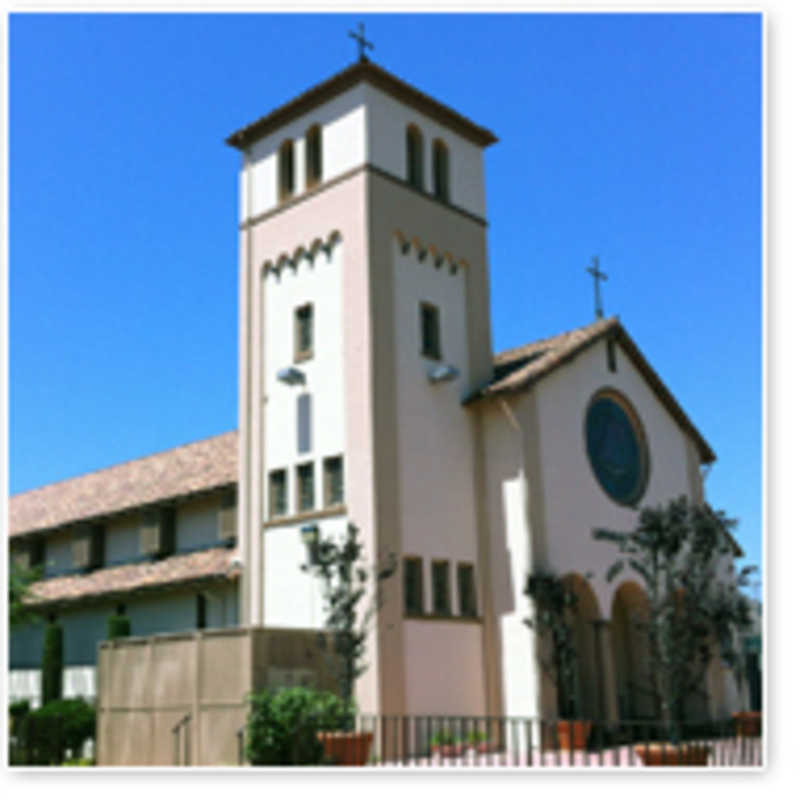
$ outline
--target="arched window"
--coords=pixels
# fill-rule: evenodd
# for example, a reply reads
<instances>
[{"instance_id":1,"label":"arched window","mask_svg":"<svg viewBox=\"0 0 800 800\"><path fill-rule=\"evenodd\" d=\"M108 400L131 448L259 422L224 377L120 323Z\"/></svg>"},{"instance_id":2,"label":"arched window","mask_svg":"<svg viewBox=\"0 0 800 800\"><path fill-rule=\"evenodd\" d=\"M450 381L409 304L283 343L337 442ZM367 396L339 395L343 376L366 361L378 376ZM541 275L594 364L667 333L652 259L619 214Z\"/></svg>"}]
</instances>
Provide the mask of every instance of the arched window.
<instances>
[{"instance_id":1,"label":"arched window","mask_svg":"<svg viewBox=\"0 0 800 800\"><path fill-rule=\"evenodd\" d=\"M407 180L410 185L420 190L424 189L423 180L423 140L422 135L418 128L413 125L409 125L407 129L406 139L407 151Z\"/></svg>"},{"instance_id":2,"label":"arched window","mask_svg":"<svg viewBox=\"0 0 800 800\"><path fill-rule=\"evenodd\" d=\"M449 202L450 193L449 190L449 155L447 147L442 140L436 139L433 145L433 161L434 195L436 198L445 202Z\"/></svg>"},{"instance_id":3,"label":"arched window","mask_svg":"<svg viewBox=\"0 0 800 800\"><path fill-rule=\"evenodd\" d=\"M279 185L279 200L282 202L291 196L294 192L294 153L292 140L287 140L282 143L279 153L279 173L278 177Z\"/></svg>"},{"instance_id":4,"label":"arched window","mask_svg":"<svg viewBox=\"0 0 800 800\"><path fill-rule=\"evenodd\" d=\"M321 130L319 125L314 125L306 131L305 141L306 181L306 189L311 189L320 183L322 179L322 155Z\"/></svg>"}]
</instances>

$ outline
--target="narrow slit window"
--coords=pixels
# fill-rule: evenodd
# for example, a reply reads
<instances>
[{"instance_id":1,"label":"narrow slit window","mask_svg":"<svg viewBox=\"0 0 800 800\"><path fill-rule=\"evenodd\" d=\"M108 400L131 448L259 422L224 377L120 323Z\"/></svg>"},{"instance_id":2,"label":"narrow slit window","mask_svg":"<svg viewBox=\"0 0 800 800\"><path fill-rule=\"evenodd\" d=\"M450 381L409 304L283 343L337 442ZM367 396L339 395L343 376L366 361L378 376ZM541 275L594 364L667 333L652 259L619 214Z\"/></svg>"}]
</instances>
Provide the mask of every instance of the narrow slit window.
<instances>
[{"instance_id":1,"label":"narrow slit window","mask_svg":"<svg viewBox=\"0 0 800 800\"><path fill-rule=\"evenodd\" d=\"M305 139L306 173L306 189L311 189L318 185L322 179L322 151L321 130L319 125L314 125L307 131Z\"/></svg>"},{"instance_id":2,"label":"narrow slit window","mask_svg":"<svg viewBox=\"0 0 800 800\"><path fill-rule=\"evenodd\" d=\"M306 393L297 396L297 445L298 453L303 454L310 452L312 448L312 398L310 394Z\"/></svg>"},{"instance_id":3,"label":"narrow slit window","mask_svg":"<svg viewBox=\"0 0 800 800\"><path fill-rule=\"evenodd\" d=\"M432 562L433 614L440 616L449 616L451 613L450 594L449 571L449 563L446 561L436 561Z\"/></svg>"},{"instance_id":4,"label":"narrow slit window","mask_svg":"<svg viewBox=\"0 0 800 800\"><path fill-rule=\"evenodd\" d=\"M287 199L293 195L295 183L294 170L294 148L292 140L287 140L282 143L279 152L279 199L281 202Z\"/></svg>"},{"instance_id":5,"label":"narrow slit window","mask_svg":"<svg viewBox=\"0 0 800 800\"><path fill-rule=\"evenodd\" d=\"M286 515L287 511L287 504L286 469L272 471L269 476L269 501L270 517L278 517Z\"/></svg>"},{"instance_id":6,"label":"narrow slit window","mask_svg":"<svg viewBox=\"0 0 800 800\"><path fill-rule=\"evenodd\" d=\"M296 309L295 314L295 362L310 359L313 355L313 307L310 303Z\"/></svg>"},{"instance_id":7,"label":"narrow slit window","mask_svg":"<svg viewBox=\"0 0 800 800\"><path fill-rule=\"evenodd\" d=\"M437 360L441 360L440 321L439 308L429 303L421 303L420 308L421 338L421 352L423 356Z\"/></svg>"},{"instance_id":8,"label":"narrow slit window","mask_svg":"<svg viewBox=\"0 0 800 800\"><path fill-rule=\"evenodd\" d=\"M406 132L407 166L407 181L413 187L419 190L423 190L424 186L423 175L423 140L422 135L418 128L413 125L409 125Z\"/></svg>"},{"instance_id":9,"label":"narrow slit window","mask_svg":"<svg viewBox=\"0 0 800 800\"><path fill-rule=\"evenodd\" d=\"M204 594L196 594L196 629L205 629L207 625L207 617L206 598Z\"/></svg>"},{"instance_id":10,"label":"narrow slit window","mask_svg":"<svg viewBox=\"0 0 800 800\"><path fill-rule=\"evenodd\" d=\"M617 372L615 344L613 339L610 338L606 340L607 360L607 367L610 372Z\"/></svg>"},{"instance_id":11,"label":"narrow slit window","mask_svg":"<svg viewBox=\"0 0 800 800\"><path fill-rule=\"evenodd\" d=\"M459 612L462 617L477 617L477 608L475 586L474 568L472 564L458 564L458 578Z\"/></svg>"},{"instance_id":12,"label":"narrow slit window","mask_svg":"<svg viewBox=\"0 0 800 800\"><path fill-rule=\"evenodd\" d=\"M344 503L344 487L343 458L340 456L325 458L323 465L324 475L324 490L325 506L328 507L340 505Z\"/></svg>"},{"instance_id":13,"label":"narrow slit window","mask_svg":"<svg viewBox=\"0 0 800 800\"><path fill-rule=\"evenodd\" d=\"M438 199L445 202L449 202L450 197L449 178L449 154L447 146L442 141L437 139L434 143L433 150L434 184L434 196Z\"/></svg>"},{"instance_id":14,"label":"narrow slit window","mask_svg":"<svg viewBox=\"0 0 800 800\"><path fill-rule=\"evenodd\" d=\"M299 512L306 512L314 509L314 478L313 463L306 463L297 467L297 485L298 501L297 506Z\"/></svg>"},{"instance_id":15,"label":"narrow slit window","mask_svg":"<svg viewBox=\"0 0 800 800\"><path fill-rule=\"evenodd\" d=\"M408 615L423 615L423 592L422 569L422 559L415 557L406 557L404 561L403 577L404 583L404 601L405 613Z\"/></svg>"}]
</instances>

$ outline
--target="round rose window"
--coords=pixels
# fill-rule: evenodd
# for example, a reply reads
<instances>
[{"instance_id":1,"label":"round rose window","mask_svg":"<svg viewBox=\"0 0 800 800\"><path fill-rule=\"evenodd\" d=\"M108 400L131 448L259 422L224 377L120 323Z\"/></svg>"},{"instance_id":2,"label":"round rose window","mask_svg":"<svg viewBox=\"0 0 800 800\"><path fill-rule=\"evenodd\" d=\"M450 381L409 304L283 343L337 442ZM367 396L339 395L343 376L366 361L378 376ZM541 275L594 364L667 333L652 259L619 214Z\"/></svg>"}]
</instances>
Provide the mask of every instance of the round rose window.
<instances>
[{"instance_id":1,"label":"round rose window","mask_svg":"<svg viewBox=\"0 0 800 800\"><path fill-rule=\"evenodd\" d=\"M605 391L597 394L592 400L587 411L585 430L587 454L596 479L606 493L616 502L626 505L634 505L641 497L646 487L648 475L647 449L642 427L631 406L616 393Z\"/></svg>"}]
</instances>

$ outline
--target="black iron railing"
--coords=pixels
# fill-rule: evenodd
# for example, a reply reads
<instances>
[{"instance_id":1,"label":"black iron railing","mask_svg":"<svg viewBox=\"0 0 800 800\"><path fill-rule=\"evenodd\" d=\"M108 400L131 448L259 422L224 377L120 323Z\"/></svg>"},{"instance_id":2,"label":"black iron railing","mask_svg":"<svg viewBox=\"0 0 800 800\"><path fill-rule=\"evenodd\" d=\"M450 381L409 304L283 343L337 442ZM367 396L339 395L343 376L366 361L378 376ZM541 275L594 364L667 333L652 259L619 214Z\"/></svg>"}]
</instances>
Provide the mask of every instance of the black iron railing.
<instances>
[{"instance_id":1,"label":"black iron railing","mask_svg":"<svg viewBox=\"0 0 800 800\"><path fill-rule=\"evenodd\" d=\"M629 720L568 722L525 717L384 715L360 715L352 732L317 732L324 751L318 765L392 767L640 767L645 765L758 767L763 763L761 734L739 730L734 719L665 725L657 721ZM244 763L244 728L237 732L240 765Z\"/></svg>"}]
</instances>

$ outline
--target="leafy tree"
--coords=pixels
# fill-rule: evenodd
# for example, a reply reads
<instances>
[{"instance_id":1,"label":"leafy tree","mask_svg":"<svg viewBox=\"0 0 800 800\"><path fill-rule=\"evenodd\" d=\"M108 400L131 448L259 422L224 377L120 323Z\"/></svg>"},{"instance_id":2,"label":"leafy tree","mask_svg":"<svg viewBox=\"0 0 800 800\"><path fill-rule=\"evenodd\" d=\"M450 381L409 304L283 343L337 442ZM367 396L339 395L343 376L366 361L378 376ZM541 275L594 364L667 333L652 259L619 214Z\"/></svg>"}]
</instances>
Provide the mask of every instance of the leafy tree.
<instances>
[{"instance_id":1,"label":"leafy tree","mask_svg":"<svg viewBox=\"0 0 800 800\"><path fill-rule=\"evenodd\" d=\"M107 621L107 639L112 640L120 638L125 638L130 636L130 618L123 614L116 614L109 617Z\"/></svg>"},{"instance_id":2,"label":"leafy tree","mask_svg":"<svg viewBox=\"0 0 800 800\"><path fill-rule=\"evenodd\" d=\"M301 687L293 687L276 690L268 690L251 695L247 727L247 757L251 764L258 765L310 765L321 764L323 760L323 747L317 736L318 731L340 728L352 714L352 708L340 698L332 693Z\"/></svg>"},{"instance_id":3,"label":"leafy tree","mask_svg":"<svg viewBox=\"0 0 800 800\"><path fill-rule=\"evenodd\" d=\"M29 600L33 597L30 586L41 577L41 569L37 567L24 567L12 558L9 564L8 599L9 603L9 627L16 627L36 620L39 616L29 604Z\"/></svg>"},{"instance_id":4,"label":"leafy tree","mask_svg":"<svg viewBox=\"0 0 800 800\"><path fill-rule=\"evenodd\" d=\"M370 569L363 559L363 546L358 538L358 529L354 524L348 524L346 535L341 543L333 536L319 540L313 548L312 563L300 566L305 571L310 572L321 580L326 616L326 627L332 637L333 651L332 665L339 684L341 697L348 705L352 705L355 681L367 669L364 658L369 627L382 602L380 587L396 570L396 557L391 553L382 564ZM359 606L372 588L372 594L359 616Z\"/></svg>"},{"instance_id":5,"label":"leafy tree","mask_svg":"<svg viewBox=\"0 0 800 800\"><path fill-rule=\"evenodd\" d=\"M666 723L669 739L678 741L680 722L685 718L685 702L692 694L701 693L707 669L716 648L723 663L741 675L742 663L737 637L750 624L749 607L739 588L747 585L753 566L737 571L733 564L735 548L731 533L736 523L722 512L690 504L684 496L661 506L641 510L636 528L628 532L618 532L601 529L594 531L594 538L616 544L619 556L607 571L607 579L612 582L626 566L641 578L648 600L648 615L641 624L647 635L651 687L662 720Z\"/></svg>"},{"instance_id":6,"label":"leafy tree","mask_svg":"<svg viewBox=\"0 0 800 800\"><path fill-rule=\"evenodd\" d=\"M534 608L533 617L522 621L542 638L547 655L538 655L539 663L554 683L557 691L558 716L563 719L575 719L579 713L576 686L578 662L573 630L569 618L577 606L577 596L568 585L554 574L546 570L538 570L528 576L524 592L532 601Z\"/></svg>"}]
</instances>

